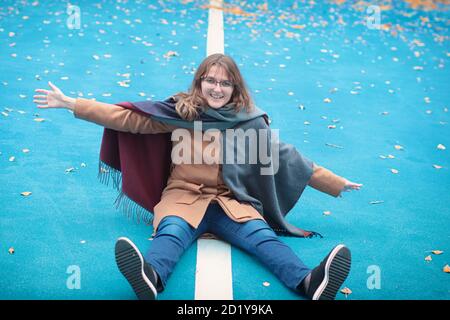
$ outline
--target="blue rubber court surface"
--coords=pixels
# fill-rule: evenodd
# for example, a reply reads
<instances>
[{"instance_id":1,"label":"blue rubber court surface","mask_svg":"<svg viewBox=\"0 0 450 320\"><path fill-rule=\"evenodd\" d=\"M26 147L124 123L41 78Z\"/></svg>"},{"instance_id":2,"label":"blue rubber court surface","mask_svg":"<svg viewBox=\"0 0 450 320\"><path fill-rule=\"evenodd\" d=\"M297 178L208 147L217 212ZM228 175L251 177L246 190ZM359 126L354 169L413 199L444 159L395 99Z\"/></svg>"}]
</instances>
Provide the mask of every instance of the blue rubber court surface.
<instances>
[{"instance_id":1,"label":"blue rubber court surface","mask_svg":"<svg viewBox=\"0 0 450 320\"><path fill-rule=\"evenodd\" d=\"M364 185L362 189L334 198L310 188L306 190L288 217L289 222L305 229L320 232L325 238L283 238L310 268L316 266L335 244L344 243L352 250L352 270L344 285L352 294L338 293L337 299L450 299L450 276L446 268L450 263L450 140L449 5L439 1L384 1L356 2L343 1L232 1L224 3L225 53L236 59L258 106L270 114L272 127L280 130L280 139L296 146L302 154L339 175ZM152 228L129 220L112 206L117 192L97 181L98 157L103 128L74 118L68 110L38 110L32 102L35 88L48 88L47 82L52 80L67 96L91 98L110 103L151 99L160 100L189 87L195 68L205 58L209 1L75 1L81 16L80 29L70 29L66 1L1 1L0 10L0 299L136 299L135 295L117 268L114 259L114 243L119 236L130 237L144 252L151 244ZM233 299L303 299L284 286L256 260L240 250L232 248ZM194 299L197 245L193 245L181 259L159 299ZM377 11L380 19L374 27L372 18Z\"/></svg>"}]
</instances>

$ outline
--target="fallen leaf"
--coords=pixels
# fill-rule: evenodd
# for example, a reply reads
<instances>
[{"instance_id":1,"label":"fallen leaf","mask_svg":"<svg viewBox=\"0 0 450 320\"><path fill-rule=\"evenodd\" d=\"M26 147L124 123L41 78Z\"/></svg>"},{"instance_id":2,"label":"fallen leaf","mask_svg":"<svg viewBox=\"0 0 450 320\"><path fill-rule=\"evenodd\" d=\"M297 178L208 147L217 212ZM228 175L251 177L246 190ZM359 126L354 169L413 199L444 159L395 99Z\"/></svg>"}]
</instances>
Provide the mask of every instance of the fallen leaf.
<instances>
[{"instance_id":1,"label":"fallen leaf","mask_svg":"<svg viewBox=\"0 0 450 320\"><path fill-rule=\"evenodd\" d=\"M433 167L436 169L441 169L442 167L442 166L434 164L433 163Z\"/></svg>"},{"instance_id":2,"label":"fallen leaf","mask_svg":"<svg viewBox=\"0 0 450 320\"><path fill-rule=\"evenodd\" d=\"M351 294L352 294L352 292L349 288L345 287L344 287L340 292L344 294L345 294L346 297Z\"/></svg>"},{"instance_id":3,"label":"fallen leaf","mask_svg":"<svg viewBox=\"0 0 450 320\"><path fill-rule=\"evenodd\" d=\"M28 149L23 149L22 152L24 153L28 153L31 151Z\"/></svg>"},{"instance_id":4,"label":"fallen leaf","mask_svg":"<svg viewBox=\"0 0 450 320\"><path fill-rule=\"evenodd\" d=\"M15 161L15 157L13 156L12 155L9 159L10 163L11 162Z\"/></svg>"},{"instance_id":5,"label":"fallen leaf","mask_svg":"<svg viewBox=\"0 0 450 320\"><path fill-rule=\"evenodd\" d=\"M269 282L263 282L263 286L267 287L271 285L270 284Z\"/></svg>"},{"instance_id":6,"label":"fallen leaf","mask_svg":"<svg viewBox=\"0 0 450 320\"><path fill-rule=\"evenodd\" d=\"M335 129L336 127L336 125L328 125L328 129Z\"/></svg>"},{"instance_id":7,"label":"fallen leaf","mask_svg":"<svg viewBox=\"0 0 450 320\"><path fill-rule=\"evenodd\" d=\"M32 192L26 191L24 192L22 192L21 195L24 196L28 196L32 194Z\"/></svg>"},{"instance_id":8,"label":"fallen leaf","mask_svg":"<svg viewBox=\"0 0 450 320\"><path fill-rule=\"evenodd\" d=\"M448 264L444 266L443 271L443 272L448 273L450 273L450 267Z\"/></svg>"},{"instance_id":9,"label":"fallen leaf","mask_svg":"<svg viewBox=\"0 0 450 320\"><path fill-rule=\"evenodd\" d=\"M8 251L9 253L10 254L14 254L15 252L15 250L12 246L11 249L10 247Z\"/></svg>"},{"instance_id":10,"label":"fallen leaf","mask_svg":"<svg viewBox=\"0 0 450 320\"><path fill-rule=\"evenodd\" d=\"M430 252L434 253L432 254L439 255L443 253L443 251L439 250L434 250Z\"/></svg>"},{"instance_id":11,"label":"fallen leaf","mask_svg":"<svg viewBox=\"0 0 450 320\"><path fill-rule=\"evenodd\" d=\"M325 98L324 101L326 103L330 103L332 100L329 98Z\"/></svg>"},{"instance_id":12,"label":"fallen leaf","mask_svg":"<svg viewBox=\"0 0 450 320\"><path fill-rule=\"evenodd\" d=\"M391 172L395 174L398 174L400 172L396 169L391 169Z\"/></svg>"},{"instance_id":13,"label":"fallen leaf","mask_svg":"<svg viewBox=\"0 0 450 320\"><path fill-rule=\"evenodd\" d=\"M425 261L429 261L427 262L432 261L432 259L431 255L427 255L429 256L425 257Z\"/></svg>"},{"instance_id":14,"label":"fallen leaf","mask_svg":"<svg viewBox=\"0 0 450 320\"><path fill-rule=\"evenodd\" d=\"M323 215L327 215L327 216L331 214L331 211L325 211L324 210Z\"/></svg>"},{"instance_id":15,"label":"fallen leaf","mask_svg":"<svg viewBox=\"0 0 450 320\"><path fill-rule=\"evenodd\" d=\"M68 173L75 171L75 168L73 167L71 167L67 169L66 168L65 172Z\"/></svg>"},{"instance_id":16,"label":"fallen leaf","mask_svg":"<svg viewBox=\"0 0 450 320\"><path fill-rule=\"evenodd\" d=\"M43 122L46 120L43 118L35 118L34 121L39 122Z\"/></svg>"},{"instance_id":17,"label":"fallen leaf","mask_svg":"<svg viewBox=\"0 0 450 320\"><path fill-rule=\"evenodd\" d=\"M445 150L446 148L444 145L440 144L438 144L437 149L441 150Z\"/></svg>"},{"instance_id":18,"label":"fallen leaf","mask_svg":"<svg viewBox=\"0 0 450 320\"><path fill-rule=\"evenodd\" d=\"M334 144L329 143L325 143L325 145L331 147L335 148L342 149L345 147Z\"/></svg>"},{"instance_id":19,"label":"fallen leaf","mask_svg":"<svg viewBox=\"0 0 450 320\"><path fill-rule=\"evenodd\" d=\"M169 51L165 54L163 56L164 58L169 59L171 57L175 56L179 56L179 54L175 51L171 51L171 50Z\"/></svg>"},{"instance_id":20,"label":"fallen leaf","mask_svg":"<svg viewBox=\"0 0 450 320\"><path fill-rule=\"evenodd\" d=\"M403 150L404 148L400 145L396 145L393 147L397 150Z\"/></svg>"}]
</instances>

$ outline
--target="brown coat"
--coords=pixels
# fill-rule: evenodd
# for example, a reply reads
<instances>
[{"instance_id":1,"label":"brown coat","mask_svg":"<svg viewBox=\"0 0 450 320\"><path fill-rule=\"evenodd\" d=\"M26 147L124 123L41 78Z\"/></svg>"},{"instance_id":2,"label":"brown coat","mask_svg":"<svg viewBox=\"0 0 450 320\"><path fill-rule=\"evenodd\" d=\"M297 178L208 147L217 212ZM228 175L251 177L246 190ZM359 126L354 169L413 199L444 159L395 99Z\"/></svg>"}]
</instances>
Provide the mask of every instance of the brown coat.
<instances>
[{"instance_id":1,"label":"brown coat","mask_svg":"<svg viewBox=\"0 0 450 320\"><path fill-rule=\"evenodd\" d=\"M214 164L173 164L170 176L167 185L162 194L161 200L154 208L154 224L155 231L159 223L165 216L172 215L179 216L196 228L200 223L210 202L218 202L228 216L234 221L243 222L253 219L263 219L259 212L249 204L237 201L230 190L223 182L220 165L217 160ZM78 98L75 105L74 116L100 125L110 129L138 134L150 134L172 132L177 127L156 121L125 108L119 106ZM314 172L308 184L314 188L334 196L338 196L345 184L344 179L324 168L314 164ZM209 141L203 141L203 149L208 145ZM195 150L192 142L192 155ZM173 142L174 147L178 142ZM194 131L190 130L191 136Z\"/></svg>"}]
</instances>

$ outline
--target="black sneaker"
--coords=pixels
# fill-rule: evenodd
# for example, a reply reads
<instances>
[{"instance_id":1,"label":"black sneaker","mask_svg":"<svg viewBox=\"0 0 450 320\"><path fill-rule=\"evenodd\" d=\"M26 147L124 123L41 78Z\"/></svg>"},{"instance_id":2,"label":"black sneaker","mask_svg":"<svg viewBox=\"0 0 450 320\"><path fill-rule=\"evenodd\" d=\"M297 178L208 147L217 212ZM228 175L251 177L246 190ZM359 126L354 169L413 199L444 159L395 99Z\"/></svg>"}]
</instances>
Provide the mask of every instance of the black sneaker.
<instances>
[{"instance_id":1,"label":"black sneaker","mask_svg":"<svg viewBox=\"0 0 450 320\"><path fill-rule=\"evenodd\" d=\"M153 268L149 264L145 262L141 254L135 244L129 239L125 237L122 237L117 240L115 247L115 256L116 262L120 271L125 277L132 287L139 300L155 300L157 295L156 285L157 281Z\"/></svg>"},{"instance_id":2,"label":"black sneaker","mask_svg":"<svg viewBox=\"0 0 450 320\"><path fill-rule=\"evenodd\" d=\"M337 292L345 280L350 270L351 262L351 254L349 249L345 245L341 244L334 248L320 264L320 265L312 270L308 288L306 291L306 295L313 300L334 300Z\"/></svg>"}]
</instances>

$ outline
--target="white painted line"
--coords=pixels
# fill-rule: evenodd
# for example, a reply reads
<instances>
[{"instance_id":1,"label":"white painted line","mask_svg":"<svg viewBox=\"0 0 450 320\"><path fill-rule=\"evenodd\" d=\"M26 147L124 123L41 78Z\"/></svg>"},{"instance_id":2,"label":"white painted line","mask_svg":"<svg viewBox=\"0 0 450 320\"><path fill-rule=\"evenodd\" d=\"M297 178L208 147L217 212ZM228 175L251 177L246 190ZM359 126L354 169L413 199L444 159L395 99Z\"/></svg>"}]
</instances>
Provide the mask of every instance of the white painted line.
<instances>
[{"instance_id":1,"label":"white painted line","mask_svg":"<svg viewBox=\"0 0 450 320\"><path fill-rule=\"evenodd\" d=\"M223 241L208 239L199 239L197 243L197 258L195 288L195 300L233 300L232 274L231 253L231 246ZM222 10L214 8L222 8L222 0L211 0L210 3L208 28L207 39L207 55L215 53L224 53L224 39L223 16Z\"/></svg>"},{"instance_id":2,"label":"white painted line","mask_svg":"<svg viewBox=\"0 0 450 320\"><path fill-rule=\"evenodd\" d=\"M204 239L199 239L197 243L197 262L195 288L195 300L233 300L232 276L231 251L230 245L220 240Z\"/></svg>"},{"instance_id":3,"label":"white painted line","mask_svg":"<svg viewBox=\"0 0 450 320\"><path fill-rule=\"evenodd\" d=\"M222 8L222 0L211 0L210 3L209 16L207 38L207 56L216 53L224 53L224 38L223 15L223 11L215 8Z\"/></svg>"}]
</instances>

